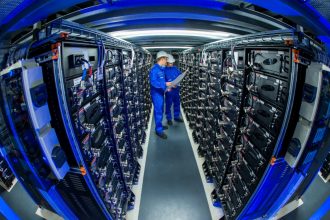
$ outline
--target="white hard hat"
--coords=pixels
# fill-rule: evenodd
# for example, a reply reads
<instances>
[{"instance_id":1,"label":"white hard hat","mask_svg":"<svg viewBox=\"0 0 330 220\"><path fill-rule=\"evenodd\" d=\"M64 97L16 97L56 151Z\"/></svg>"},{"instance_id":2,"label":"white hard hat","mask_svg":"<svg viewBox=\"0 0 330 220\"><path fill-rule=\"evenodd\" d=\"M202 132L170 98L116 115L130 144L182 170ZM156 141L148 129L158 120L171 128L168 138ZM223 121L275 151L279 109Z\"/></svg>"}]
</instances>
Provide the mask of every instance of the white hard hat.
<instances>
[{"instance_id":1,"label":"white hard hat","mask_svg":"<svg viewBox=\"0 0 330 220\"><path fill-rule=\"evenodd\" d=\"M174 57L170 54L168 54L168 61L166 62L170 63L174 63L175 61Z\"/></svg>"},{"instance_id":2,"label":"white hard hat","mask_svg":"<svg viewBox=\"0 0 330 220\"><path fill-rule=\"evenodd\" d=\"M157 54L156 59L158 59L162 57L167 57L168 59L168 54L164 51L159 51Z\"/></svg>"}]
</instances>

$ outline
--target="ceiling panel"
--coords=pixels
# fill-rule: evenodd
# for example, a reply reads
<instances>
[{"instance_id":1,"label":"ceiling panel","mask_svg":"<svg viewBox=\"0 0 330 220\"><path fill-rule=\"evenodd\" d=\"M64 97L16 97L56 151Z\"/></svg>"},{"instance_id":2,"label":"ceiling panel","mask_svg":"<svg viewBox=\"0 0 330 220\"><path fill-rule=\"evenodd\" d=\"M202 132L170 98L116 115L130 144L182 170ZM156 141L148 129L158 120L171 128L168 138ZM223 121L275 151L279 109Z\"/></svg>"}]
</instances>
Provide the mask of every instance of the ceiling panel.
<instances>
[{"instance_id":1,"label":"ceiling panel","mask_svg":"<svg viewBox=\"0 0 330 220\"><path fill-rule=\"evenodd\" d=\"M0 9L1 7L0 14L0 24L1 24L10 18L9 14L13 12L16 7L18 11L19 10L18 7L21 3L21 6L19 7L23 8L24 6L22 4L24 0L0 0ZM8 15L9 17L6 19L5 19ZM13 17L13 14L12 15Z\"/></svg>"},{"instance_id":2,"label":"ceiling panel","mask_svg":"<svg viewBox=\"0 0 330 220\"><path fill-rule=\"evenodd\" d=\"M325 17L329 22L330 20L330 1L328 0L310 0L310 4L318 11L319 11L321 15Z\"/></svg>"},{"instance_id":3,"label":"ceiling panel","mask_svg":"<svg viewBox=\"0 0 330 220\"><path fill-rule=\"evenodd\" d=\"M197 30L232 33L234 35L245 35L263 31L288 28L288 26L273 18L255 11L248 10L239 6L240 1L215 1L209 0L196 2L194 1L183 1L169 0L165 2L140 0L132 2L123 0L114 2L113 5L99 5L70 14L64 17L70 20L102 31L108 33L126 30L157 30L161 29L166 30ZM221 39L223 38L210 39L196 38L189 35L175 39L167 37L145 36L141 37L129 38L128 41L143 46L152 46L159 45L164 46L168 45L173 46L172 44L186 46L195 46Z\"/></svg>"}]
</instances>

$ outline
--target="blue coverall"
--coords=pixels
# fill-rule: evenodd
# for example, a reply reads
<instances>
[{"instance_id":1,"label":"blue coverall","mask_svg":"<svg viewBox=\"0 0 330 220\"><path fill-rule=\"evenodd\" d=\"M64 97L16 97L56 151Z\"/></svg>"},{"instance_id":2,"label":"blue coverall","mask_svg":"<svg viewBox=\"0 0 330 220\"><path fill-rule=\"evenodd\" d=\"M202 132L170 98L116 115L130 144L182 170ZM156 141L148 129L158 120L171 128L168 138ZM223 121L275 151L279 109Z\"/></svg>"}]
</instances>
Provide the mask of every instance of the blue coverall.
<instances>
[{"instance_id":1,"label":"blue coverall","mask_svg":"<svg viewBox=\"0 0 330 220\"><path fill-rule=\"evenodd\" d=\"M156 127L155 129L157 133L163 133L163 127L162 123L164 107L164 93L166 89L165 76L165 72L164 74L165 67L160 66L159 64L155 64L152 68L149 75L151 87L150 86L151 92L151 96L154 107L154 111L155 123Z\"/></svg>"},{"instance_id":2,"label":"blue coverall","mask_svg":"<svg viewBox=\"0 0 330 220\"><path fill-rule=\"evenodd\" d=\"M178 85L176 88L172 88L171 91L166 92L165 94L166 112L166 116L167 120L172 120L172 115L171 108L173 103L174 107L174 119L179 119L180 117L180 89ZM170 82L177 78L181 73L179 69L177 67L173 66L174 67L166 67L165 70L165 78L166 82Z\"/></svg>"}]
</instances>

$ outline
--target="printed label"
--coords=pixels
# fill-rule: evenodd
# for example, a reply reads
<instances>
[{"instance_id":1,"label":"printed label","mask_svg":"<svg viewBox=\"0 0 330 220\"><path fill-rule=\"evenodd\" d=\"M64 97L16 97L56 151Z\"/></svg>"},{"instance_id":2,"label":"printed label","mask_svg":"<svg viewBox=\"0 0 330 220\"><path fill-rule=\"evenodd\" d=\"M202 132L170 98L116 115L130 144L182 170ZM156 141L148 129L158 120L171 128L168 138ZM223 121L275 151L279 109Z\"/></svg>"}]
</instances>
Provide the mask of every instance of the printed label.
<instances>
[{"instance_id":1,"label":"printed label","mask_svg":"<svg viewBox=\"0 0 330 220\"><path fill-rule=\"evenodd\" d=\"M80 85L81 79L80 77L73 80L74 87L75 86Z\"/></svg>"}]
</instances>

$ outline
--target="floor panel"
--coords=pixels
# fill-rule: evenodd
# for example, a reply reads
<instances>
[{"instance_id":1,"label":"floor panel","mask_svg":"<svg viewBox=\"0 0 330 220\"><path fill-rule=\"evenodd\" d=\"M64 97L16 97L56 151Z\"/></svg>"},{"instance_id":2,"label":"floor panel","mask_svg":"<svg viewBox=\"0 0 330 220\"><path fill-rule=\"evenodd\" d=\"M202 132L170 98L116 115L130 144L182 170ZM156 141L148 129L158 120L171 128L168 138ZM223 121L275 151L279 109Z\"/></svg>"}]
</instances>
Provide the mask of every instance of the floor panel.
<instances>
[{"instance_id":1,"label":"floor panel","mask_svg":"<svg viewBox=\"0 0 330 220\"><path fill-rule=\"evenodd\" d=\"M176 123L167 130L168 139L164 140L157 137L154 133L154 122L153 120L148 150L148 154L142 192L141 203L139 218L141 220L205 220L211 219L211 217L203 187L196 163L186 130L184 123Z\"/></svg>"}]
</instances>

